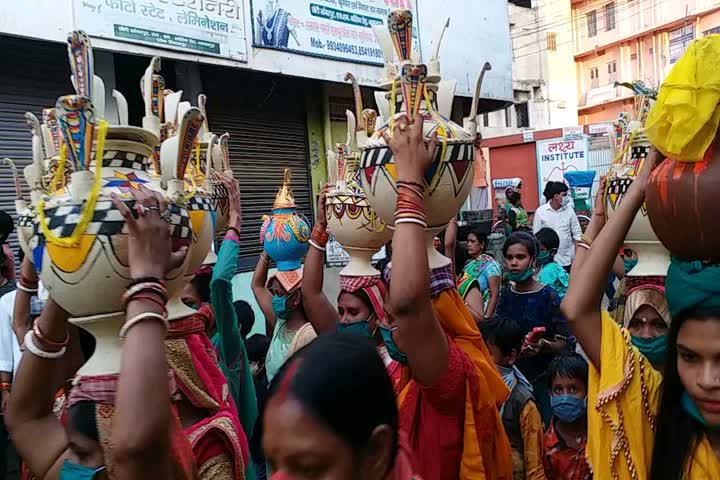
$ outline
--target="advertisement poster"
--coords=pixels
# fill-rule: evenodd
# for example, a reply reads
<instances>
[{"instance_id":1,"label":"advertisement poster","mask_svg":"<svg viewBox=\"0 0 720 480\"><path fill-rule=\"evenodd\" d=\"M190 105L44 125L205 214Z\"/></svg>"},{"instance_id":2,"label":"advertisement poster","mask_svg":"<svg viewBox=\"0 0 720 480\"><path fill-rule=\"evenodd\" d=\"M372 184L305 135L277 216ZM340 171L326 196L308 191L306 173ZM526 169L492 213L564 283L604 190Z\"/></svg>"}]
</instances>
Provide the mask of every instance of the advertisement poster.
<instances>
[{"instance_id":1,"label":"advertisement poster","mask_svg":"<svg viewBox=\"0 0 720 480\"><path fill-rule=\"evenodd\" d=\"M415 15L417 11L417 0L251 0L254 30L253 43L255 47L278 49L306 55L330 58L350 62L383 65L384 61L381 49L372 29L373 25L386 25L388 13L394 8L409 8ZM413 27L413 51L419 54L419 41L416 23Z\"/></svg>"},{"instance_id":2,"label":"advertisement poster","mask_svg":"<svg viewBox=\"0 0 720 480\"><path fill-rule=\"evenodd\" d=\"M331 234L327 244L326 245L326 266L333 267L343 267L347 265L350 259L349 255L343 248L339 242L335 240L334 236Z\"/></svg>"},{"instance_id":3,"label":"advertisement poster","mask_svg":"<svg viewBox=\"0 0 720 480\"><path fill-rule=\"evenodd\" d=\"M84 30L91 36L167 49L176 50L202 55L217 56L247 62L247 49L242 0L74 0L75 22L77 28Z\"/></svg>"},{"instance_id":4,"label":"advertisement poster","mask_svg":"<svg viewBox=\"0 0 720 480\"><path fill-rule=\"evenodd\" d=\"M583 138L574 140L567 140L558 138L537 142L537 169L540 197L540 204L544 204L545 200L542 194L545 186L548 181L556 181L565 182L564 178L564 174L569 171L582 171L588 169L588 149L587 138Z\"/></svg>"}]
</instances>

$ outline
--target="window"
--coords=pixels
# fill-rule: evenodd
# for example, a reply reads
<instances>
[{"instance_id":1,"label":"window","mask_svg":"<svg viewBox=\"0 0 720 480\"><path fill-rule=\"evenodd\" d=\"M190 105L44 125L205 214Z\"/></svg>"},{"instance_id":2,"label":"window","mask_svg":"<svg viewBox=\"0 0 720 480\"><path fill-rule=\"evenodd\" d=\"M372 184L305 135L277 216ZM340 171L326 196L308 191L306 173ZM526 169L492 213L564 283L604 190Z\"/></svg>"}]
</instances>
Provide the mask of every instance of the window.
<instances>
[{"instance_id":1,"label":"window","mask_svg":"<svg viewBox=\"0 0 720 480\"><path fill-rule=\"evenodd\" d=\"M511 107L509 107L505 109L505 122L507 128L512 127L511 111Z\"/></svg>"},{"instance_id":2,"label":"window","mask_svg":"<svg viewBox=\"0 0 720 480\"><path fill-rule=\"evenodd\" d=\"M688 47L694 40L694 25L688 25L670 32L669 37L669 51L670 63L673 64L678 61Z\"/></svg>"},{"instance_id":3,"label":"window","mask_svg":"<svg viewBox=\"0 0 720 480\"><path fill-rule=\"evenodd\" d=\"M489 115L488 113L484 113L483 116L483 126L485 127L489 127Z\"/></svg>"},{"instance_id":4,"label":"window","mask_svg":"<svg viewBox=\"0 0 720 480\"><path fill-rule=\"evenodd\" d=\"M615 3L610 3L605 5L605 13L606 27L606 31L610 31L615 29L616 25L615 10Z\"/></svg>"},{"instance_id":5,"label":"window","mask_svg":"<svg viewBox=\"0 0 720 480\"><path fill-rule=\"evenodd\" d=\"M609 79L609 83L613 83L618 80L617 79L617 63L614 61L607 64L608 73Z\"/></svg>"},{"instance_id":6,"label":"window","mask_svg":"<svg viewBox=\"0 0 720 480\"><path fill-rule=\"evenodd\" d=\"M599 87L599 71L598 67L594 67L590 69L591 88L595 88Z\"/></svg>"},{"instance_id":7,"label":"window","mask_svg":"<svg viewBox=\"0 0 720 480\"><path fill-rule=\"evenodd\" d=\"M547 50L550 51L556 51L557 49L557 34L554 32L547 32Z\"/></svg>"},{"instance_id":8,"label":"window","mask_svg":"<svg viewBox=\"0 0 720 480\"><path fill-rule=\"evenodd\" d=\"M515 104L516 117L517 123L518 128L530 128L529 116L528 103L524 102Z\"/></svg>"},{"instance_id":9,"label":"window","mask_svg":"<svg viewBox=\"0 0 720 480\"><path fill-rule=\"evenodd\" d=\"M594 10L586 14L587 23L588 31L588 37L593 37L597 35L597 12Z\"/></svg>"},{"instance_id":10,"label":"window","mask_svg":"<svg viewBox=\"0 0 720 480\"><path fill-rule=\"evenodd\" d=\"M703 33L704 36L715 34L720 34L720 26L718 26L705 31Z\"/></svg>"},{"instance_id":11,"label":"window","mask_svg":"<svg viewBox=\"0 0 720 480\"><path fill-rule=\"evenodd\" d=\"M533 99L536 101L542 101L543 99L542 88L538 86L539 87L533 87Z\"/></svg>"}]
</instances>

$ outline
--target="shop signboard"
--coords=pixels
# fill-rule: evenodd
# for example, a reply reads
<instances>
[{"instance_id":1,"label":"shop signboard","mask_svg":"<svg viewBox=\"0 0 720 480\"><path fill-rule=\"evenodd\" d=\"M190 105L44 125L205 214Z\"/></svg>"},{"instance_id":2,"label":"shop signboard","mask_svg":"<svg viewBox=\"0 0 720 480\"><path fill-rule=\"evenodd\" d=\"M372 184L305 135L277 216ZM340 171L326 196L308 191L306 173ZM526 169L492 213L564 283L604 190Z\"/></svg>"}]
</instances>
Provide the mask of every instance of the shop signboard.
<instances>
[{"instance_id":1,"label":"shop signboard","mask_svg":"<svg viewBox=\"0 0 720 480\"><path fill-rule=\"evenodd\" d=\"M329 58L342 61L380 65L384 64L381 48L375 37L372 27L376 25L386 29L388 13L395 8L407 8L417 15L417 0L251 0L251 10L253 17L253 43L254 47L277 49L305 55ZM413 51L419 56L419 40L416 22L413 27Z\"/></svg>"},{"instance_id":2,"label":"shop signboard","mask_svg":"<svg viewBox=\"0 0 720 480\"><path fill-rule=\"evenodd\" d=\"M537 174L539 185L540 199L540 205L546 201L542 195L545 186L548 181L554 181L565 182L564 174L569 171L579 171L588 170L588 146L587 137L583 137L579 139L569 140L561 138L540 141L536 142L537 154Z\"/></svg>"},{"instance_id":3,"label":"shop signboard","mask_svg":"<svg viewBox=\"0 0 720 480\"><path fill-rule=\"evenodd\" d=\"M241 61L247 61L247 49L242 0L74 0L75 25L92 36L129 43L134 43L154 47L211 56L216 56Z\"/></svg>"}]
</instances>

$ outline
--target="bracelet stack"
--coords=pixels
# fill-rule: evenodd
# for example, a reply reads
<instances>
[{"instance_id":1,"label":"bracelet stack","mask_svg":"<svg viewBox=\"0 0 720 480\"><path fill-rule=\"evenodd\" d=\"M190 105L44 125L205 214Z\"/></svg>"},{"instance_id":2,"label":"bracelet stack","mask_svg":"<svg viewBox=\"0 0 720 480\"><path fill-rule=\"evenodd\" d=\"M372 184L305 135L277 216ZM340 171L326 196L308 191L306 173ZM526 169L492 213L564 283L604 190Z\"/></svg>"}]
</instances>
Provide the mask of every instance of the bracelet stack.
<instances>
[{"instance_id":1,"label":"bracelet stack","mask_svg":"<svg viewBox=\"0 0 720 480\"><path fill-rule=\"evenodd\" d=\"M590 250L593 240L588 235L584 234L582 234L580 239L577 243L578 246L587 250Z\"/></svg>"},{"instance_id":2,"label":"bracelet stack","mask_svg":"<svg viewBox=\"0 0 720 480\"><path fill-rule=\"evenodd\" d=\"M329 238L329 234L326 228L316 223L313 228L309 242L311 246L323 252L327 249L325 248Z\"/></svg>"},{"instance_id":3,"label":"bracelet stack","mask_svg":"<svg viewBox=\"0 0 720 480\"><path fill-rule=\"evenodd\" d=\"M169 330L169 323L167 319L167 315L166 304L168 300L168 295L163 281L154 277L145 277L132 280L128 286L127 290L123 296L122 301L126 310L130 302L141 300L148 301L154 303L162 308L162 313L152 312L144 312L126 320L121 329L119 335L123 339L131 328L144 320L156 320L161 322L165 327L166 331Z\"/></svg>"},{"instance_id":4,"label":"bracelet stack","mask_svg":"<svg viewBox=\"0 0 720 480\"><path fill-rule=\"evenodd\" d=\"M37 280L30 280L25 277L21 275L19 282L17 284L17 289L25 292L30 294L34 294L38 293L39 284Z\"/></svg>"},{"instance_id":5,"label":"bracelet stack","mask_svg":"<svg viewBox=\"0 0 720 480\"><path fill-rule=\"evenodd\" d=\"M427 229L427 221L424 206L425 186L419 183L399 180L396 183L398 190L397 201L395 215L395 226L404 223L413 223L421 226Z\"/></svg>"},{"instance_id":6,"label":"bracelet stack","mask_svg":"<svg viewBox=\"0 0 720 480\"><path fill-rule=\"evenodd\" d=\"M33 327L26 332L24 339L24 344L26 349L32 354L40 358L49 359L60 359L66 352L69 341L69 333L66 329L65 338L63 341L59 342L51 339L41 331L38 319L33 322Z\"/></svg>"}]
</instances>

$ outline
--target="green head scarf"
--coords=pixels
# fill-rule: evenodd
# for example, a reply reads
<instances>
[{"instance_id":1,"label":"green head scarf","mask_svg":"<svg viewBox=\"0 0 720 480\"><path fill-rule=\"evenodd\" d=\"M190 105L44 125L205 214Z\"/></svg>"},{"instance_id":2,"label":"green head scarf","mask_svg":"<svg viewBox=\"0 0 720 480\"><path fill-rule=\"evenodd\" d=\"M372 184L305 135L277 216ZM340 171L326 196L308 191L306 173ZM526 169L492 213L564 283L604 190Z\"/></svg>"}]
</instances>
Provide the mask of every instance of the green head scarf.
<instances>
[{"instance_id":1,"label":"green head scarf","mask_svg":"<svg viewBox=\"0 0 720 480\"><path fill-rule=\"evenodd\" d=\"M666 280L666 297L672 318L684 311L693 308L707 309L716 308L720 309L720 264L710 264L699 261L685 261L672 257Z\"/></svg>"}]
</instances>

